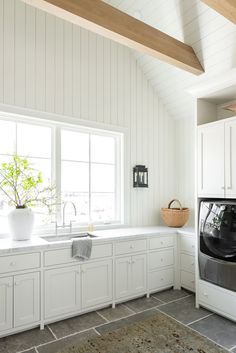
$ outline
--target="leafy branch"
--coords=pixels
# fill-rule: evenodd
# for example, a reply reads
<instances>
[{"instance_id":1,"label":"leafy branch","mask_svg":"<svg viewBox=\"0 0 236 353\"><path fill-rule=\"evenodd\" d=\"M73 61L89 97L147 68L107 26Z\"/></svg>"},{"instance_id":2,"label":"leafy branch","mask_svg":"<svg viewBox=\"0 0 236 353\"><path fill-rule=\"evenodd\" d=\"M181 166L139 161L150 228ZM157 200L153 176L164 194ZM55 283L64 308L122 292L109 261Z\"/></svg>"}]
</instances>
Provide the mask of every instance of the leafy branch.
<instances>
[{"instance_id":1,"label":"leafy branch","mask_svg":"<svg viewBox=\"0 0 236 353\"><path fill-rule=\"evenodd\" d=\"M31 167L28 160L26 158L22 158L17 155L14 155L11 162L6 163L2 163L0 169L0 189L7 198L10 205L14 205L16 208L35 207L42 205L48 208L49 213L52 213L52 209L56 204L56 199L57 199L55 186L52 185L46 186L43 185L43 180L41 172Z\"/></svg>"}]
</instances>

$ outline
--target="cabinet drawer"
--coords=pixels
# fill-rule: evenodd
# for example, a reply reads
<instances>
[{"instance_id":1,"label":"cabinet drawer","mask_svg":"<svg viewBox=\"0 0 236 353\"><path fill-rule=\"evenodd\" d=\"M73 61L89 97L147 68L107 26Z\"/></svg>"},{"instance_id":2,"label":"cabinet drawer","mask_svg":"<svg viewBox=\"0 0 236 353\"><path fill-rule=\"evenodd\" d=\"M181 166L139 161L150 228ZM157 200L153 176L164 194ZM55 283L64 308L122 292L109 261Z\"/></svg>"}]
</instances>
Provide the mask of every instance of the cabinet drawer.
<instances>
[{"instance_id":1,"label":"cabinet drawer","mask_svg":"<svg viewBox=\"0 0 236 353\"><path fill-rule=\"evenodd\" d=\"M171 250L156 251L149 254L149 270L151 271L157 269L161 267L170 266L174 264L174 256L173 249L169 249Z\"/></svg>"},{"instance_id":2,"label":"cabinet drawer","mask_svg":"<svg viewBox=\"0 0 236 353\"><path fill-rule=\"evenodd\" d=\"M72 256L72 247L68 248L53 250L45 251L44 256L44 266L50 266L64 264L74 262L78 262L78 260L74 259ZM112 244L110 243L108 244L97 244L92 247L91 259L95 259L107 257L112 256Z\"/></svg>"},{"instance_id":3,"label":"cabinet drawer","mask_svg":"<svg viewBox=\"0 0 236 353\"><path fill-rule=\"evenodd\" d=\"M139 239L141 240L123 241L115 244L115 254L118 255L126 254L131 253L143 251L146 251L146 240L144 239Z\"/></svg>"},{"instance_id":4,"label":"cabinet drawer","mask_svg":"<svg viewBox=\"0 0 236 353\"><path fill-rule=\"evenodd\" d=\"M211 284L205 284L204 282L200 281L199 282L199 299L200 303L205 304L207 306L220 313L229 315L235 319L236 315L236 294L229 291L225 289L219 288Z\"/></svg>"},{"instance_id":5,"label":"cabinet drawer","mask_svg":"<svg viewBox=\"0 0 236 353\"><path fill-rule=\"evenodd\" d=\"M184 271L181 271L181 286L185 288L190 290L195 291L195 275L192 273Z\"/></svg>"},{"instance_id":6,"label":"cabinet drawer","mask_svg":"<svg viewBox=\"0 0 236 353\"><path fill-rule=\"evenodd\" d=\"M186 235L186 236L181 235L180 242L180 251L187 252L194 254L195 252L195 238L191 236Z\"/></svg>"},{"instance_id":7,"label":"cabinet drawer","mask_svg":"<svg viewBox=\"0 0 236 353\"><path fill-rule=\"evenodd\" d=\"M149 248L150 250L155 249L159 249L169 247L173 247L174 245L174 237L172 236L156 236L158 237L154 237L149 240Z\"/></svg>"},{"instance_id":8,"label":"cabinet drawer","mask_svg":"<svg viewBox=\"0 0 236 353\"><path fill-rule=\"evenodd\" d=\"M194 275L195 271L195 257L191 255L185 254L181 254L181 270L182 270L193 273Z\"/></svg>"},{"instance_id":9,"label":"cabinet drawer","mask_svg":"<svg viewBox=\"0 0 236 353\"><path fill-rule=\"evenodd\" d=\"M3 273L17 271L29 269L38 268L40 265L40 253L33 253L29 254L20 254L16 255L4 256L0 257L0 273Z\"/></svg>"},{"instance_id":10,"label":"cabinet drawer","mask_svg":"<svg viewBox=\"0 0 236 353\"><path fill-rule=\"evenodd\" d=\"M148 278L148 282L149 290L152 291L158 289L169 287L173 286L174 282L174 272L173 268L169 269L164 269L160 271L157 271L149 273Z\"/></svg>"}]
</instances>

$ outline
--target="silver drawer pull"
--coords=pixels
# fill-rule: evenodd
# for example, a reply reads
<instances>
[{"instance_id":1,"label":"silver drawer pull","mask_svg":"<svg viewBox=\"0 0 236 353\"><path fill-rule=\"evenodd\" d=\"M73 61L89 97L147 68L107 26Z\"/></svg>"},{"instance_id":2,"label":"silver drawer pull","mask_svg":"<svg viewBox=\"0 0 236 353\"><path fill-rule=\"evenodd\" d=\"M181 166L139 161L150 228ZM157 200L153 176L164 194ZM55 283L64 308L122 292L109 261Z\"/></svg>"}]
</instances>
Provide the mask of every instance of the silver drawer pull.
<instances>
[{"instance_id":1,"label":"silver drawer pull","mask_svg":"<svg viewBox=\"0 0 236 353\"><path fill-rule=\"evenodd\" d=\"M132 244L130 245L130 249L134 249L135 246Z\"/></svg>"},{"instance_id":2,"label":"silver drawer pull","mask_svg":"<svg viewBox=\"0 0 236 353\"><path fill-rule=\"evenodd\" d=\"M207 298L208 298L208 294L205 292L202 294Z\"/></svg>"},{"instance_id":3,"label":"silver drawer pull","mask_svg":"<svg viewBox=\"0 0 236 353\"><path fill-rule=\"evenodd\" d=\"M14 267L15 265L16 267L16 261L15 263L14 261L10 263L10 266Z\"/></svg>"},{"instance_id":4,"label":"silver drawer pull","mask_svg":"<svg viewBox=\"0 0 236 353\"><path fill-rule=\"evenodd\" d=\"M161 281L164 281L164 278L161 278Z\"/></svg>"},{"instance_id":5,"label":"silver drawer pull","mask_svg":"<svg viewBox=\"0 0 236 353\"><path fill-rule=\"evenodd\" d=\"M14 284L16 286L20 285L20 282L19 281L15 281Z\"/></svg>"}]
</instances>

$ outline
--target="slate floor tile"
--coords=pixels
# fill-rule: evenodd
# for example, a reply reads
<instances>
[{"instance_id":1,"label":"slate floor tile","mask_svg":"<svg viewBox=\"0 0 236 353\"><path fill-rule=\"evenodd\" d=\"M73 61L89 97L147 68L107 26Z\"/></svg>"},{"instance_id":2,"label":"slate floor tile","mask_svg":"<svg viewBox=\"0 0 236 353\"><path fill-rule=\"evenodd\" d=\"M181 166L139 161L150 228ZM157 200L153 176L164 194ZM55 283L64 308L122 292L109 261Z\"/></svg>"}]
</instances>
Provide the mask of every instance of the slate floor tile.
<instances>
[{"instance_id":1,"label":"slate floor tile","mask_svg":"<svg viewBox=\"0 0 236 353\"><path fill-rule=\"evenodd\" d=\"M219 344L229 349L236 346L236 324L233 322L215 314L209 317L208 317L190 325L189 326L203 335L209 338ZM236 349L235 351L232 352L236 352Z\"/></svg>"},{"instance_id":2,"label":"slate floor tile","mask_svg":"<svg viewBox=\"0 0 236 353\"><path fill-rule=\"evenodd\" d=\"M51 341L55 339L54 338L50 331L49 331L47 327L43 330L41 330L38 328L13 335L2 338L0 338L0 353L14 353L23 351L31 348L43 343L46 343Z\"/></svg>"},{"instance_id":3,"label":"slate floor tile","mask_svg":"<svg viewBox=\"0 0 236 353\"><path fill-rule=\"evenodd\" d=\"M111 321L117 320L128 316L133 314L133 311L132 311L126 306L122 304L120 304L113 308L111 307L103 309L98 311L106 320Z\"/></svg>"},{"instance_id":4,"label":"slate floor tile","mask_svg":"<svg viewBox=\"0 0 236 353\"><path fill-rule=\"evenodd\" d=\"M98 326L106 322L102 317L95 312L90 313L78 316L61 321L54 323L49 325L50 328L56 336L57 338L61 338L82 331L87 330L93 327Z\"/></svg>"},{"instance_id":5,"label":"slate floor tile","mask_svg":"<svg viewBox=\"0 0 236 353\"><path fill-rule=\"evenodd\" d=\"M153 308L161 304L162 304L162 302L158 300L151 297L149 298L145 297L141 297L143 298L140 298L126 302L125 305L134 312L137 313L141 312L145 310Z\"/></svg>"},{"instance_id":6,"label":"slate floor tile","mask_svg":"<svg viewBox=\"0 0 236 353\"><path fill-rule=\"evenodd\" d=\"M153 297L162 301L163 302L167 303L172 301L177 300L192 294L192 293L187 291L183 289L179 290L170 289L168 290L167 290L152 294L152 298Z\"/></svg>"},{"instance_id":7,"label":"slate floor tile","mask_svg":"<svg viewBox=\"0 0 236 353\"><path fill-rule=\"evenodd\" d=\"M162 305L162 306L158 307L158 310L162 311L162 312L167 314L184 324L189 324L210 314L208 310L200 308L200 309L195 308L195 300L194 295L190 297L184 298L177 301L176 301Z\"/></svg>"},{"instance_id":8,"label":"slate floor tile","mask_svg":"<svg viewBox=\"0 0 236 353\"><path fill-rule=\"evenodd\" d=\"M151 309L141 313L135 314L126 318L125 318L115 321L96 327L96 331L102 334L113 331L120 328L124 327L142 320L144 320L155 315L157 315L157 310L155 309Z\"/></svg>"},{"instance_id":9,"label":"slate floor tile","mask_svg":"<svg viewBox=\"0 0 236 353\"><path fill-rule=\"evenodd\" d=\"M92 329L87 331L72 335L55 341L51 343L47 344L37 347L37 349L38 353L58 353L65 349L79 344L85 340L90 338L100 336Z\"/></svg>"}]
</instances>

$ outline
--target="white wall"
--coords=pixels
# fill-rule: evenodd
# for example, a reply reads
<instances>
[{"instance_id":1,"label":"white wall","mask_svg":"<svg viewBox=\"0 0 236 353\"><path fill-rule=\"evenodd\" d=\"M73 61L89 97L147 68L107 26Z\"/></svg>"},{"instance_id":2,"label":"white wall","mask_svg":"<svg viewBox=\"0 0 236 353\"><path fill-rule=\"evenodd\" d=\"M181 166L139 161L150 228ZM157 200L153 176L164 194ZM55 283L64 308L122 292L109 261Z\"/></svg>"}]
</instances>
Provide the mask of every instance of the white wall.
<instances>
[{"instance_id":1,"label":"white wall","mask_svg":"<svg viewBox=\"0 0 236 353\"><path fill-rule=\"evenodd\" d=\"M189 207L191 211L188 225L194 225L194 205L195 175L194 171L195 163L195 136L194 119L179 119L175 121L175 163L176 175L175 184L176 196L181 202L184 207Z\"/></svg>"},{"instance_id":2,"label":"white wall","mask_svg":"<svg viewBox=\"0 0 236 353\"><path fill-rule=\"evenodd\" d=\"M19 0L0 0L0 103L16 107L20 107L93 121L110 125L111 130L115 125L126 128L128 138L125 153L129 161L125 192L126 218L132 224L155 224L159 222L159 209L174 195L174 122L168 116L150 84L144 76L132 54L128 49L80 28L44 13L24 4ZM136 164L146 164L149 169L149 190L132 189L132 167Z\"/></svg>"}]
</instances>

